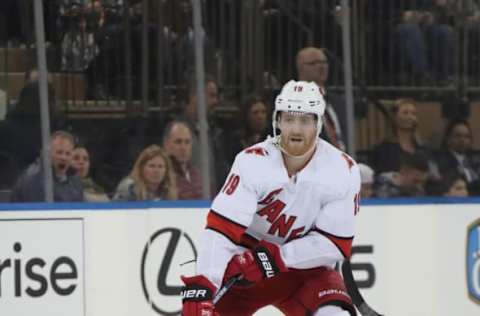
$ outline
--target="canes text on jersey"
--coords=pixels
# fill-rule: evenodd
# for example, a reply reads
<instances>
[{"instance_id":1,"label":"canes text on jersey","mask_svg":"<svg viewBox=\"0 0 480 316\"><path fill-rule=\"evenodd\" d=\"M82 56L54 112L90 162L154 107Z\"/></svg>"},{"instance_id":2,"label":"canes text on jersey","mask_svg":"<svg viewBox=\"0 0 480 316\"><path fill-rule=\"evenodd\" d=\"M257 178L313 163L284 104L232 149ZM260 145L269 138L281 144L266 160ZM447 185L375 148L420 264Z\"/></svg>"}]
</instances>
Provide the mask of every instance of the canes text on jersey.
<instances>
[{"instance_id":1,"label":"canes text on jersey","mask_svg":"<svg viewBox=\"0 0 480 316\"><path fill-rule=\"evenodd\" d=\"M297 217L292 215L280 214L285 207L285 203L278 199L275 199L282 189L278 189L269 193L266 198L259 202L259 204L266 204L266 206L257 211L257 215L261 217L266 217L266 219L271 225L268 233L272 235L277 235L280 237L284 238L288 235L288 240L293 239L299 236L305 230L304 226L291 230L297 218Z\"/></svg>"}]
</instances>

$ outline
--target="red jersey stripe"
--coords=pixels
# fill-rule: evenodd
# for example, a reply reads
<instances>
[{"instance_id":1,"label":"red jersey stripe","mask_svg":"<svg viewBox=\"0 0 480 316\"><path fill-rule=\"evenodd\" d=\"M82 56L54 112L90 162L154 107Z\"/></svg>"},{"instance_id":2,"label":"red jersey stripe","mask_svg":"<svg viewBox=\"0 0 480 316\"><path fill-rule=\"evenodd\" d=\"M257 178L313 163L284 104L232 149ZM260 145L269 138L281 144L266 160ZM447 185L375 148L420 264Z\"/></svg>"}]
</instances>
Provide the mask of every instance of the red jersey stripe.
<instances>
[{"instance_id":1,"label":"red jersey stripe","mask_svg":"<svg viewBox=\"0 0 480 316\"><path fill-rule=\"evenodd\" d=\"M213 230L223 235L231 241L236 244L248 248L253 248L258 242L255 238L245 233L246 227L234 222L210 209L207 218L207 223L206 228Z\"/></svg>"},{"instance_id":2,"label":"red jersey stripe","mask_svg":"<svg viewBox=\"0 0 480 316\"><path fill-rule=\"evenodd\" d=\"M260 241L255 238L251 236L246 233L245 232L241 239L240 244L244 247L251 249L254 249L258 244L259 242Z\"/></svg>"},{"instance_id":3,"label":"red jersey stripe","mask_svg":"<svg viewBox=\"0 0 480 316\"><path fill-rule=\"evenodd\" d=\"M353 235L352 237L346 237L336 236L332 234L328 233L317 228L316 228L312 230L323 235L333 242L333 243L339 250L343 255L346 258L350 258L353 239Z\"/></svg>"}]
</instances>

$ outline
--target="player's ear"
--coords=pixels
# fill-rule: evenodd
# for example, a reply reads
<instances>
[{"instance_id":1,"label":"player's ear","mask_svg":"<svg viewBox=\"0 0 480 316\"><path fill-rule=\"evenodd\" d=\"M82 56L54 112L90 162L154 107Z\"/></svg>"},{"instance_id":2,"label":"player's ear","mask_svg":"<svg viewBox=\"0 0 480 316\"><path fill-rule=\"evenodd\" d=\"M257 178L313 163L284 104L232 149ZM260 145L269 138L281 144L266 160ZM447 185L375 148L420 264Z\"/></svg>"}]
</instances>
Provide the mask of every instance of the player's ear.
<instances>
[{"instance_id":1,"label":"player's ear","mask_svg":"<svg viewBox=\"0 0 480 316\"><path fill-rule=\"evenodd\" d=\"M277 128L279 128L280 129L282 125L282 121L283 122L281 118L282 118L281 112L277 114L277 119L276 117L277 123Z\"/></svg>"}]
</instances>

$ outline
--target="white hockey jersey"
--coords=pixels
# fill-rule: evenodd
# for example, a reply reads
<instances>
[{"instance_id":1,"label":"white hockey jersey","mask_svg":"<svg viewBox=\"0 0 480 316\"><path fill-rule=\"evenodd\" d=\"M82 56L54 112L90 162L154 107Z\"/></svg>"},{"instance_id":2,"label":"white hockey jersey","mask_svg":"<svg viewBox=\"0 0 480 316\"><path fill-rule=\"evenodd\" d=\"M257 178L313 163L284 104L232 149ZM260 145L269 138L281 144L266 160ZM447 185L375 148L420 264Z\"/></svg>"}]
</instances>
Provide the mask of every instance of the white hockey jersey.
<instances>
[{"instance_id":1,"label":"white hockey jersey","mask_svg":"<svg viewBox=\"0 0 480 316\"><path fill-rule=\"evenodd\" d=\"M270 138L241 152L237 156L221 192L215 198L208 216L206 229L203 235L197 263L197 273L202 274L212 281L217 287L221 284L224 271L232 256L254 246L257 241L264 240L280 245L280 253L288 268L305 269L323 266L331 266L345 257L349 257L354 233L354 218L358 210L360 183L359 171L356 163L347 155L323 140L318 139L316 151L308 163L296 175L289 177L282 157L282 153Z\"/></svg>"}]
</instances>

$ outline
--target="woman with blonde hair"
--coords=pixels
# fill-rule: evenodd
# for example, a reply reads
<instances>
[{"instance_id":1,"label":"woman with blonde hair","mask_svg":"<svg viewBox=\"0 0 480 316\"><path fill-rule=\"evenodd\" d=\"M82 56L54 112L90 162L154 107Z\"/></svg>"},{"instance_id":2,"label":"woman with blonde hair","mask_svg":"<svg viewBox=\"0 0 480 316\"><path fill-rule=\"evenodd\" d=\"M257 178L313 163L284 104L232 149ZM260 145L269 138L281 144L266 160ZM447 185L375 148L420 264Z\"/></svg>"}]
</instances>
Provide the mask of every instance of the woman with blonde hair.
<instances>
[{"instance_id":1,"label":"woman with blonde hair","mask_svg":"<svg viewBox=\"0 0 480 316\"><path fill-rule=\"evenodd\" d=\"M123 179L118 186L115 194L113 200L120 201L162 200L173 200L177 199L176 183L171 161L161 147L154 145L150 145L141 152L135 163L130 175Z\"/></svg>"},{"instance_id":2,"label":"woman with blonde hair","mask_svg":"<svg viewBox=\"0 0 480 316\"><path fill-rule=\"evenodd\" d=\"M407 156L415 154L421 154L428 161L429 152L421 143L417 134L418 119L417 114L417 105L414 99L398 99L390 110L392 127L391 134L383 142L374 148L371 164L377 173L396 171L400 170L401 161Z\"/></svg>"}]
</instances>

